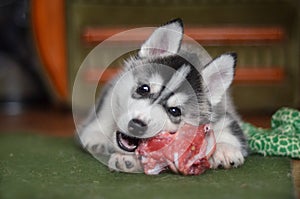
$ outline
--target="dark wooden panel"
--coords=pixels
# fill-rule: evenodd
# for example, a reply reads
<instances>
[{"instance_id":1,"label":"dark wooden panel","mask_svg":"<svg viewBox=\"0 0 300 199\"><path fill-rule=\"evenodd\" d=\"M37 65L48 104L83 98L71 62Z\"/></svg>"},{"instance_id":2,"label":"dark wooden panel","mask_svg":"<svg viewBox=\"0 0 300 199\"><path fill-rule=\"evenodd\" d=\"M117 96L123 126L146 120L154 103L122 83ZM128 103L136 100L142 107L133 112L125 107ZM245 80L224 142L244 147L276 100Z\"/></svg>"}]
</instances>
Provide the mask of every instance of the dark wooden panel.
<instances>
[{"instance_id":1,"label":"dark wooden panel","mask_svg":"<svg viewBox=\"0 0 300 199\"><path fill-rule=\"evenodd\" d=\"M280 27L186 27L185 30L185 34L204 45L215 44L236 44L247 43L253 45L253 42L278 42L282 41L285 37L285 31ZM90 27L83 30L82 36L84 43L89 44L97 44L115 34L131 29L127 28L118 27L120 28L94 27ZM130 35L124 39L129 42L142 41L149 36L149 32L140 32L138 33ZM117 42L121 40L116 40ZM120 42L124 42L123 40Z\"/></svg>"}]
</instances>

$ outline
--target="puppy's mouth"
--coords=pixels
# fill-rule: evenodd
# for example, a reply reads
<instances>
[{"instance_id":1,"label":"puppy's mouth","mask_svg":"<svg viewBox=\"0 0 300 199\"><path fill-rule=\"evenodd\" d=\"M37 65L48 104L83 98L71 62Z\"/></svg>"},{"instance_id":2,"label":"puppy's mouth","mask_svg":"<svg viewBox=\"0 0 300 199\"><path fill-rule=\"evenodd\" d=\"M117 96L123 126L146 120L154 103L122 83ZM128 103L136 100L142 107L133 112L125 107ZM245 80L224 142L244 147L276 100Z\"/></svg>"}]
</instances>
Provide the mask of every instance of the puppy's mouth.
<instances>
[{"instance_id":1,"label":"puppy's mouth","mask_svg":"<svg viewBox=\"0 0 300 199\"><path fill-rule=\"evenodd\" d=\"M123 150L129 152L134 152L138 147L141 140L141 139L133 137L126 135L123 133L119 131L117 131L116 136L116 140L119 147Z\"/></svg>"}]
</instances>

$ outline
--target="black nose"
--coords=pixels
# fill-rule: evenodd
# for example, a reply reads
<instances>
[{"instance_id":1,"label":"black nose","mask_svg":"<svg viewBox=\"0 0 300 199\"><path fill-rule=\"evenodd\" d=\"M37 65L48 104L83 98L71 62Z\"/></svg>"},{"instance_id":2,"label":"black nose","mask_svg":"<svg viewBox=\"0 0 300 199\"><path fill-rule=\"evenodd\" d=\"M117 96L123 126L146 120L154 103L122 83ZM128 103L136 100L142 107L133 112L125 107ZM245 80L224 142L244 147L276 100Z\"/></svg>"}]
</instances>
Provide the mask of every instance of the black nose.
<instances>
[{"instance_id":1,"label":"black nose","mask_svg":"<svg viewBox=\"0 0 300 199\"><path fill-rule=\"evenodd\" d=\"M140 136L144 134L147 129L147 124L144 122L138 119L133 119L129 121L128 125L128 129L130 133L136 136Z\"/></svg>"}]
</instances>

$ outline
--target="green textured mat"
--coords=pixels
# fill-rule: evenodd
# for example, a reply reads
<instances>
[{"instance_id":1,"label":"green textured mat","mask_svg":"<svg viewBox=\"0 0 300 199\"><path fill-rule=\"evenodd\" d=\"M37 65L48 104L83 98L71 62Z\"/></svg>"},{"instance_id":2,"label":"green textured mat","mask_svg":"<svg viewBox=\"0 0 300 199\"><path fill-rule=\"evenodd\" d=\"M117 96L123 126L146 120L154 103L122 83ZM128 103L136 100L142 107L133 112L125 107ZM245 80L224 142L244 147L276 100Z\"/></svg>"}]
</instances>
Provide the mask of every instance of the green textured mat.
<instances>
[{"instance_id":1,"label":"green textured mat","mask_svg":"<svg viewBox=\"0 0 300 199\"><path fill-rule=\"evenodd\" d=\"M150 198L199 198L203 199L208 198L226 198L230 199L239 198L270 198L274 199L294 198L291 170L291 163L289 159L276 157L250 156L241 168L229 170L210 170L199 176L183 176L167 173L156 176L147 176L143 174L131 174L111 172L88 154L78 149L71 138L55 138L51 137L34 135L0 134L0 198L4 199L43 198L70 198L74 199L93 198L119 198L126 199L141 198L145 199Z\"/></svg>"}]
</instances>

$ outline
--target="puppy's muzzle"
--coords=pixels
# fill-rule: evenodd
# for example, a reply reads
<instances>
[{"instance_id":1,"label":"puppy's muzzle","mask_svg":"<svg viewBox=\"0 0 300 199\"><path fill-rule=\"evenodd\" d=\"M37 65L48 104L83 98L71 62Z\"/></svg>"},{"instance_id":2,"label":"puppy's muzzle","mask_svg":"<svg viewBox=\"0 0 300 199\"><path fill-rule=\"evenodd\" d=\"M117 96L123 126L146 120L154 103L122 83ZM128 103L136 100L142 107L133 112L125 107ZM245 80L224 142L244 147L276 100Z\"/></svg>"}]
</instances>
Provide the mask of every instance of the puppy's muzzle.
<instances>
[{"instance_id":1,"label":"puppy's muzzle","mask_svg":"<svg viewBox=\"0 0 300 199\"><path fill-rule=\"evenodd\" d=\"M128 129L129 133L130 133L135 136L140 136L144 134L145 134L146 131L148 127L146 123L138 119L133 119L129 121L128 125Z\"/></svg>"}]
</instances>

